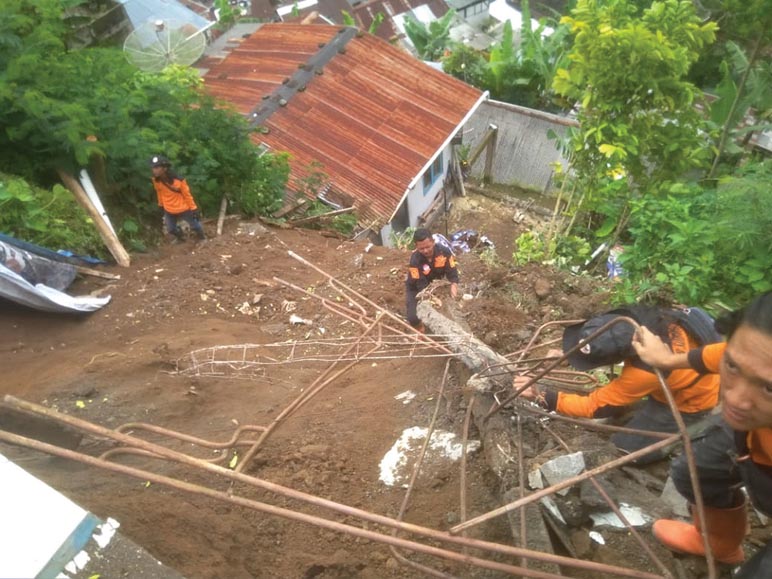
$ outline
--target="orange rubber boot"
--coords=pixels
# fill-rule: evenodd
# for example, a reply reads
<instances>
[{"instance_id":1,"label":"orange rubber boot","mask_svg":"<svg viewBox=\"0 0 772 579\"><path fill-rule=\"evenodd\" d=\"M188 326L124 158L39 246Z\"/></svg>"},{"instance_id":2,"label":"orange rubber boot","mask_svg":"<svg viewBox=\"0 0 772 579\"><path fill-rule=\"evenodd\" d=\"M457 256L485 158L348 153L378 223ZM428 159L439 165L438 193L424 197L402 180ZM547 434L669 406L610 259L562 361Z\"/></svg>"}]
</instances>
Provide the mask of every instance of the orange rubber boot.
<instances>
[{"instance_id":1,"label":"orange rubber boot","mask_svg":"<svg viewBox=\"0 0 772 579\"><path fill-rule=\"evenodd\" d=\"M710 546L714 557L717 561L728 564L737 564L743 561L745 557L741 544L743 539L747 532L748 523L747 518L746 503L744 499L739 506L728 509L719 509L705 506L705 526ZM694 507L692 505L693 524L670 520L657 520L654 524L652 530L656 538L665 546L670 549L678 552L704 556L705 549L701 532L701 524Z\"/></svg>"}]
</instances>

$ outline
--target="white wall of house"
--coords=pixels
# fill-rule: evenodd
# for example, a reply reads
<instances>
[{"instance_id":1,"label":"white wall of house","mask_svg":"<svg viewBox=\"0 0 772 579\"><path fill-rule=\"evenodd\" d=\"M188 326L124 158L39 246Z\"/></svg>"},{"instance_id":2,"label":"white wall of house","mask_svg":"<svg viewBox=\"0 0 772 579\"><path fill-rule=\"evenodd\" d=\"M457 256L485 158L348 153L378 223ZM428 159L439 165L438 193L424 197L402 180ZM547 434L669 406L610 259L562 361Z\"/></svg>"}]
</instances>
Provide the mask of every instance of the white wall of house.
<instances>
[{"instance_id":1,"label":"white wall of house","mask_svg":"<svg viewBox=\"0 0 772 579\"><path fill-rule=\"evenodd\" d=\"M450 165L452 150L450 143L437 157L425 173L418 178L413 186L409 191L405 199L408 209L409 227L415 227L419 226L419 217L423 215L435 201L442 190ZM390 222L380 230L381 241L386 246L390 246L390 236L393 228Z\"/></svg>"},{"instance_id":2,"label":"white wall of house","mask_svg":"<svg viewBox=\"0 0 772 579\"><path fill-rule=\"evenodd\" d=\"M390 237L393 229L390 223L382 227L380 231L380 237L382 245L387 247L391 247Z\"/></svg>"},{"instance_id":3,"label":"white wall of house","mask_svg":"<svg viewBox=\"0 0 772 579\"><path fill-rule=\"evenodd\" d=\"M441 191L448 169L451 156L451 150L449 145L441 153L423 175L419 178L407 197L410 226L414 227L418 225L418 219L432 204Z\"/></svg>"}]
</instances>

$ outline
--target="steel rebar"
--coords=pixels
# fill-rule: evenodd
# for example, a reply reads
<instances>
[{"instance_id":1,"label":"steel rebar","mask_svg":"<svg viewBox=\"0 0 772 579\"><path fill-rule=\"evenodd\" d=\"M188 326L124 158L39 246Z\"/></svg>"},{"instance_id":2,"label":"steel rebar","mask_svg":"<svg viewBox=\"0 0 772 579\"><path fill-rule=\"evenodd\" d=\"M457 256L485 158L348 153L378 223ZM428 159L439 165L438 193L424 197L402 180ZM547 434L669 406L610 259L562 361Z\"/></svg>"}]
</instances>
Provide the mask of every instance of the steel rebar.
<instances>
[{"instance_id":1,"label":"steel rebar","mask_svg":"<svg viewBox=\"0 0 772 579\"><path fill-rule=\"evenodd\" d=\"M393 519L388 517L311 495L197 459L155 444L129 436L30 402L7 395L3 399L4 404L25 412L44 416L98 436L111 439L144 449L174 461L252 486L309 504L329 509L340 514L357 517L370 522L396 528L432 539L517 557L525 556L538 561L626 577L641 579L654 579L660 576L634 570L546 553L464 537ZM89 457L89 463L109 469L122 465ZM45 445L55 450L49 454L64 456L59 448ZM14 436L0 430L0 439L8 440L7 436ZM44 444L37 441L31 441L36 444ZM32 448L29 444L20 444Z\"/></svg>"}]
</instances>

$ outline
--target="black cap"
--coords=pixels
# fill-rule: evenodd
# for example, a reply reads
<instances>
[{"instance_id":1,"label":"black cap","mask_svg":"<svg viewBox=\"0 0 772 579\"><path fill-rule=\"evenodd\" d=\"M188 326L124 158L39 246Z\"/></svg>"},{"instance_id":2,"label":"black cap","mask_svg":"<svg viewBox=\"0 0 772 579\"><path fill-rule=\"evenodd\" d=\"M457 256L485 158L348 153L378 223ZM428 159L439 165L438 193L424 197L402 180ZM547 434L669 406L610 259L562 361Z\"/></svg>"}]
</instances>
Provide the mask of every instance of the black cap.
<instances>
[{"instance_id":1,"label":"black cap","mask_svg":"<svg viewBox=\"0 0 772 579\"><path fill-rule=\"evenodd\" d=\"M156 155L150 158L150 167L166 166L167 167L171 166L170 162L165 156L161 155Z\"/></svg>"},{"instance_id":2,"label":"black cap","mask_svg":"<svg viewBox=\"0 0 772 579\"><path fill-rule=\"evenodd\" d=\"M621 322L612 326L587 344L567 357L568 362L575 368L583 371L606 365L619 363L626 358L633 355L632 340L635 331L631 324ZM629 313L624 310L610 312L591 318L585 322L566 327L563 336L563 351L567 352L582 340L587 337L612 320Z\"/></svg>"}]
</instances>

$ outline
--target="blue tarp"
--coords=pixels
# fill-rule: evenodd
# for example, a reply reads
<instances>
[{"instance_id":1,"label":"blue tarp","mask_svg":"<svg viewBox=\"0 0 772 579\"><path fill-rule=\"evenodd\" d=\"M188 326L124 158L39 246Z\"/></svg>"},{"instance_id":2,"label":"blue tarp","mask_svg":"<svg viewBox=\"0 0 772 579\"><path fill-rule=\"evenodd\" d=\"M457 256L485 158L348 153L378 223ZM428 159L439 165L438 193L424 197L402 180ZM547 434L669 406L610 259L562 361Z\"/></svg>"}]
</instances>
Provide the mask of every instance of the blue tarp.
<instances>
[{"instance_id":1,"label":"blue tarp","mask_svg":"<svg viewBox=\"0 0 772 579\"><path fill-rule=\"evenodd\" d=\"M103 260L88 256L80 256L66 250L53 251L53 250L0 233L0 242L4 242L12 245L20 249L54 261L76 265L85 264L94 264L107 263Z\"/></svg>"}]
</instances>

